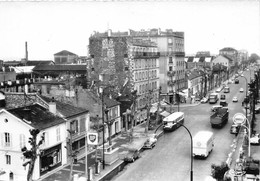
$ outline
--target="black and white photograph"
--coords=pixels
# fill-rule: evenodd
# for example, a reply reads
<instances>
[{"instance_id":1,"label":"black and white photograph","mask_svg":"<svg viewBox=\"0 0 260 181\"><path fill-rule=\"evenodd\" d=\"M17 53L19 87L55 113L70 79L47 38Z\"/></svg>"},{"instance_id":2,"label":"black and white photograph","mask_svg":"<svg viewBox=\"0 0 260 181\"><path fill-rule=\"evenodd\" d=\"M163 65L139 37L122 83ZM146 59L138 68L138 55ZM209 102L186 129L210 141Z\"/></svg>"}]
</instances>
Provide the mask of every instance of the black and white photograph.
<instances>
[{"instance_id":1,"label":"black and white photograph","mask_svg":"<svg viewBox=\"0 0 260 181\"><path fill-rule=\"evenodd\" d=\"M107 0L0 0L0 181L249 181L260 181L260 0Z\"/></svg>"}]
</instances>

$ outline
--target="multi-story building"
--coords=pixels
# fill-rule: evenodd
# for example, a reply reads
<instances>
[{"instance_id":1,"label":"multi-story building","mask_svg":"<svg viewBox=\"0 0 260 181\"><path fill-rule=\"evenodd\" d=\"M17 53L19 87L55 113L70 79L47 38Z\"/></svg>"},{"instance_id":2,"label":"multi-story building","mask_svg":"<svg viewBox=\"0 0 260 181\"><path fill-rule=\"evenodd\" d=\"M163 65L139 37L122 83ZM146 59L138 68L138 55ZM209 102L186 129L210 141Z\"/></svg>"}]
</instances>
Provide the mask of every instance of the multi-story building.
<instances>
[{"instance_id":1,"label":"multi-story building","mask_svg":"<svg viewBox=\"0 0 260 181\"><path fill-rule=\"evenodd\" d=\"M102 33L96 33L89 38L89 51L92 58L93 58L92 63L89 67L89 76L92 80L99 76L101 77L102 84L108 86L112 87L116 95L124 93L129 94L135 90L137 91L136 110L136 115L134 125L145 121L147 117L147 110L146 106L158 101L159 89L159 74L158 49L155 43L154 43L149 40L144 40L135 36L133 36L127 32L121 32L113 33L110 29L108 32Z\"/></svg>"},{"instance_id":2,"label":"multi-story building","mask_svg":"<svg viewBox=\"0 0 260 181\"><path fill-rule=\"evenodd\" d=\"M138 31L129 30L130 36L138 37L139 38L151 40L151 41L156 43L158 48L158 52L160 53L159 62L159 69L160 85L162 89L161 92L165 97L165 99L172 103L175 101L175 93L187 88L187 84L185 80L185 63L184 59L185 55L184 46L184 32L173 32L172 29L166 29L166 31L162 31L159 29L152 29L147 31L144 30Z\"/></svg>"},{"instance_id":3,"label":"multi-story building","mask_svg":"<svg viewBox=\"0 0 260 181\"><path fill-rule=\"evenodd\" d=\"M235 49L230 47L226 47L220 50L219 51L219 55L224 55L233 59L234 60L234 64L239 63L238 60L238 51Z\"/></svg>"},{"instance_id":4,"label":"multi-story building","mask_svg":"<svg viewBox=\"0 0 260 181\"><path fill-rule=\"evenodd\" d=\"M248 51L246 50L238 50L238 60L239 64L246 62L247 62L248 58Z\"/></svg>"},{"instance_id":5,"label":"multi-story building","mask_svg":"<svg viewBox=\"0 0 260 181\"><path fill-rule=\"evenodd\" d=\"M44 141L37 150L37 157L32 176L34 180L38 179L49 171L61 166L67 163L66 138L66 120L52 113L52 109L48 110L39 104L35 104L28 106L20 107L12 109L0 109L0 117L2 121L0 123L1 129L0 133L1 135L0 158L1 156L0 169L4 174L0 174L0 180L25 181L27 180L27 173L30 165L26 166L22 165L28 161L23 155L21 149L25 146L30 150L29 138L32 137L29 130L33 129L37 129L40 131L37 137L37 143L43 135Z\"/></svg>"},{"instance_id":6,"label":"multi-story building","mask_svg":"<svg viewBox=\"0 0 260 181\"><path fill-rule=\"evenodd\" d=\"M79 56L75 54L66 50L64 50L55 54L54 55L54 60L55 64L72 64L77 62L78 57Z\"/></svg>"}]
</instances>

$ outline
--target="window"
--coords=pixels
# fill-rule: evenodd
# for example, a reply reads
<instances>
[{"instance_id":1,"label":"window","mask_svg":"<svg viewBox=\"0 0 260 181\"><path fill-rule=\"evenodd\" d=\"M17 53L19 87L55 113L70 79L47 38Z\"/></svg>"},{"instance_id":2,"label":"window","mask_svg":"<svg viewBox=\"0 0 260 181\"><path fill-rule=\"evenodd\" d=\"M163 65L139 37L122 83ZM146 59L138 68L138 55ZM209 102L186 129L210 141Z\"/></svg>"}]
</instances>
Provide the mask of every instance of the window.
<instances>
[{"instance_id":1,"label":"window","mask_svg":"<svg viewBox=\"0 0 260 181\"><path fill-rule=\"evenodd\" d=\"M5 132L4 134L5 138L4 141L5 141L4 145L7 147L10 147L11 145L11 138L9 137L11 137L10 133Z\"/></svg>"},{"instance_id":2,"label":"window","mask_svg":"<svg viewBox=\"0 0 260 181\"><path fill-rule=\"evenodd\" d=\"M169 66L169 71L172 71L173 69L173 67L171 66Z\"/></svg>"},{"instance_id":3,"label":"window","mask_svg":"<svg viewBox=\"0 0 260 181\"><path fill-rule=\"evenodd\" d=\"M169 63L173 63L172 57L169 57Z\"/></svg>"},{"instance_id":4,"label":"window","mask_svg":"<svg viewBox=\"0 0 260 181\"><path fill-rule=\"evenodd\" d=\"M70 122L70 129L72 133L73 134L78 133L78 120L74 120Z\"/></svg>"},{"instance_id":5,"label":"window","mask_svg":"<svg viewBox=\"0 0 260 181\"><path fill-rule=\"evenodd\" d=\"M24 148L25 146L25 135L24 134L20 134L20 148Z\"/></svg>"},{"instance_id":6,"label":"window","mask_svg":"<svg viewBox=\"0 0 260 181\"><path fill-rule=\"evenodd\" d=\"M11 165L11 156L9 155L5 155L6 157L6 164Z\"/></svg>"},{"instance_id":7,"label":"window","mask_svg":"<svg viewBox=\"0 0 260 181\"><path fill-rule=\"evenodd\" d=\"M60 131L60 127L57 127L56 130L56 140L58 143L61 139Z\"/></svg>"},{"instance_id":8,"label":"window","mask_svg":"<svg viewBox=\"0 0 260 181\"><path fill-rule=\"evenodd\" d=\"M45 146L48 146L49 142L48 136L48 132L43 132L43 134L44 142L43 142Z\"/></svg>"},{"instance_id":9,"label":"window","mask_svg":"<svg viewBox=\"0 0 260 181\"><path fill-rule=\"evenodd\" d=\"M85 132L86 130L85 126L86 128L86 118L81 118L80 121L80 132Z\"/></svg>"}]
</instances>

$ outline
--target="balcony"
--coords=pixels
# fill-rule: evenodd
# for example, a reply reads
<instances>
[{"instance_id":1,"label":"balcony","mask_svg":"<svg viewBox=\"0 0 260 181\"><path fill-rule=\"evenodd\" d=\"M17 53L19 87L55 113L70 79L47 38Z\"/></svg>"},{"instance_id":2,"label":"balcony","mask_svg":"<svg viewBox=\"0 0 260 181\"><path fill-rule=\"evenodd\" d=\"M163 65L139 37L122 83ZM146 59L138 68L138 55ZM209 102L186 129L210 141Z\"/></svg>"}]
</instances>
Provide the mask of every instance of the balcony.
<instances>
[{"instance_id":1,"label":"balcony","mask_svg":"<svg viewBox=\"0 0 260 181\"><path fill-rule=\"evenodd\" d=\"M172 77L174 76L176 72L174 71L168 71L167 74L167 76Z\"/></svg>"},{"instance_id":2,"label":"balcony","mask_svg":"<svg viewBox=\"0 0 260 181\"><path fill-rule=\"evenodd\" d=\"M174 85L176 81L170 80L167 82L168 87L169 86L173 86Z\"/></svg>"},{"instance_id":3,"label":"balcony","mask_svg":"<svg viewBox=\"0 0 260 181\"><path fill-rule=\"evenodd\" d=\"M162 51L161 53L160 51L160 56L163 57L171 56L176 57L185 57L185 52L181 52L171 51L173 52L167 51Z\"/></svg>"},{"instance_id":4,"label":"balcony","mask_svg":"<svg viewBox=\"0 0 260 181\"><path fill-rule=\"evenodd\" d=\"M133 54L132 54L134 58L152 58L153 57L157 58L161 55L160 54L159 52L133 52Z\"/></svg>"}]
</instances>

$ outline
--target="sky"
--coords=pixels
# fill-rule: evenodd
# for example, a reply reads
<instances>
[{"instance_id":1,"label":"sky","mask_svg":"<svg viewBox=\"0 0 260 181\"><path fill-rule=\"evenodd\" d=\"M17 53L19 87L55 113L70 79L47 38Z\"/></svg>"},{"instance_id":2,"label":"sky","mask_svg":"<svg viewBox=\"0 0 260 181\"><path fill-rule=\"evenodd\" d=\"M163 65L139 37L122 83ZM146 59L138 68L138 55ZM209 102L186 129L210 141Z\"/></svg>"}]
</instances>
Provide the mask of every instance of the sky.
<instances>
[{"instance_id":1,"label":"sky","mask_svg":"<svg viewBox=\"0 0 260 181\"><path fill-rule=\"evenodd\" d=\"M240 50L247 50L249 54L254 53L260 54L260 0L218 0L214 1L200 0L135 0L135 2L119 0L79 0L75 1L71 0L38 0L38 2L26 1L14 2L16 1L0 1L0 59L5 61L10 60L20 60L25 57L25 43L27 40L28 46L28 56L29 60L54 60L54 54L63 50L67 50L81 56L87 56L88 52L87 47L89 42L89 38L94 31L100 32L104 32L111 28L112 32L133 30L138 31L145 29L159 28L163 31L167 29L184 32L185 45L185 52L187 55L194 54L199 51L210 51L211 54L218 54L219 50L225 47L230 47Z\"/></svg>"}]
</instances>

